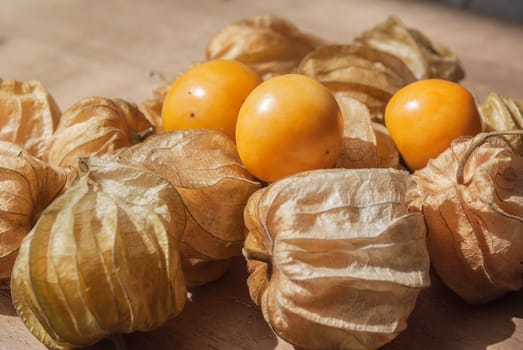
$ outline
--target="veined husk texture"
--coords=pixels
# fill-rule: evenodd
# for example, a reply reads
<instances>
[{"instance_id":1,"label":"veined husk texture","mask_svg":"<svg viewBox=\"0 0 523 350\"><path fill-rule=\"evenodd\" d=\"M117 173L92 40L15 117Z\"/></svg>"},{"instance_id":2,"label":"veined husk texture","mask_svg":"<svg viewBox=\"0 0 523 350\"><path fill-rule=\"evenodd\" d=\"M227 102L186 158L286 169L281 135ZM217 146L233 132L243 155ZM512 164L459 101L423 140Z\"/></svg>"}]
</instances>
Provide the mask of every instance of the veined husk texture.
<instances>
[{"instance_id":1,"label":"veined husk texture","mask_svg":"<svg viewBox=\"0 0 523 350\"><path fill-rule=\"evenodd\" d=\"M282 74L294 72L303 57L312 50L326 43L326 41L308 33L303 32L292 23L285 19L274 15L264 15L246 18L226 26L221 29L212 37L207 46L206 53L206 59L232 59L240 61L248 65L257 72L265 79Z\"/></svg>"},{"instance_id":2,"label":"veined husk texture","mask_svg":"<svg viewBox=\"0 0 523 350\"><path fill-rule=\"evenodd\" d=\"M61 112L53 97L47 91L41 83L37 81L31 81L25 82L13 80L0 80L0 141L12 142L21 146L34 156L41 158L50 139L57 126Z\"/></svg>"},{"instance_id":3,"label":"veined husk texture","mask_svg":"<svg viewBox=\"0 0 523 350\"><path fill-rule=\"evenodd\" d=\"M27 235L37 220L40 214L50 202L66 189L73 177L74 173L66 169L49 165L41 161L20 146L10 142L0 141L0 287L7 283L22 239Z\"/></svg>"},{"instance_id":4,"label":"veined husk texture","mask_svg":"<svg viewBox=\"0 0 523 350\"><path fill-rule=\"evenodd\" d=\"M390 16L383 22L366 31L356 38L355 42L361 43L396 56L402 60L409 68L418 80L432 78L437 78L455 81L461 81L465 76L465 72L457 56L444 45L432 41L418 29L407 27L397 16Z\"/></svg>"},{"instance_id":5,"label":"veined husk texture","mask_svg":"<svg viewBox=\"0 0 523 350\"><path fill-rule=\"evenodd\" d=\"M82 164L88 171L72 187L45 209L35 226L23 241L13 271L11 282L12 299L18 315L34 336L50 349L65 349L86 346L112 334L146 331L159 326L180 312L186 299L186 290L180 266L178 243L184 228L183 205L178 193L165 179L150 172L116 163L103 162L99 160L85 160Z\"/></svg>"},{"instance_id":6,"label":"veined husk texture","mask_svg":"<svg viewBox=\"0 0 523 350\"><path fill-rule=\"evenodd\" d=\"M426 246L425 227L422 215L408 213L405 200L407 172L393 169L331 169L306 172L282 179L258 191L250 198L245 211L245 222L249 230L244 249L250 273L248 284L251 297L261 308L264 318L280 337L300 348L309 349L375 349L390 341L406 328L406 321L414 307L420 290L430 285L429 258Z\"/></svg>"},{"instance_id":7,"label":"veined husk texture","mask_svg":"<svg viewBox=\"0 0 523 350\"><path fill-rule=\"evenodd\" d=\"M336 167L352 169L359 168L400 168L399 153L385 126L377 122L372 121L369 109L365 104L354 98L341 93L336 93L335 96L342 114L344 127L342 149L336 163Z\"/></svg>"},{"instance_id":8,"label":"veined husk texture","mask_svg":"<svg viewBox=\"0 0 523 350\"><path fill-rule=\"evenodd\" d=\"M466 163L462 184L457 182L456 176L460 162L471 145L484 135L480 134L473 139L460 139L455 141L452 146L435 159L430 161L425 168L417 171L412 175L409 190L409 210L424 213L428 229L428 246L434 270L445 284L466 301L472 303L484 303L500 297L510 291L522 289L523 256L523 158L515 153L503 138L495 137L475 149Z\"/></svg>"},{"instance_id":9,"label":"veined husk texture","mask_svg":"<svg viewBox=\"0 0 523 350\"><path fill-rule=\"evenodd\" d=\"M51 164L62 166L77 166L79 158L92 156L97 157L111 157L119 150L141 141L140 133L149 130L152 126L135 104L119 99L110 99L102 97L90 97L78 101L63 113L58 126L52 137L44 155L44 159Z\"/></svg>"},{"instance_id":10,"label":"veined husk texture","mask_svg":"<svg viewBox=\"0 0 523 350\"><path fill-rule=\"evenodd\" d=\"M416 80L414 76L402 60L393 55L362 44L332 44L322 46L311 52L303 58L298 68L298 72L313 78L323 83L336 94L342 93L363 102L369 109L372 120L382 121L386 103L395 92L404 86Z\"/></svg>"},{"instance_id":11,"label":"veined husk texture","mask_svg":"<svg viewBox=\"0 0 523 350\"><path fill-rule=\"evenodd\" d=\"M126 149L119 155L119 159L144 167L165 177L179 192L184 202L187 224L182 237L181 248L183 270L188 286L198 286L219 278L228 268L231 257L240 256L246 231L243 221L243 209L250 195L262 185L241 165L234 142L223 134L209 130L199 129L170 132L150 136L142 143Z\"/></svg>"},{"instance_id":12,"label":"veined husk texture","mask_svg":"<svg viewBox=\"0 0 523 350\"><path fill-rule=\"evenodd\" d=\"M483 103L479 104L478 108L481 118L483 131L488 132L494 131L517 130L523 130L523 102L504 97L492 92L487 97ZM508 140L511 145L518 154L523 155L523 137L520 135L507 135L503 137Z\"/></svg>"},{"instance_id":13,"label":"veined husk texture","mask_svg":"<svg viewBox=\"0 0 523 350\"><path fill-rule=\"evenodd\" d=\"M164 81L163 83L153 90L153 96L150 98L145 100L140 104L139 109L153 126L156 132L158 133L162 132L162 118L161 114L164 100L171 86L172 82Z\"/></svg>"}]
</instances>

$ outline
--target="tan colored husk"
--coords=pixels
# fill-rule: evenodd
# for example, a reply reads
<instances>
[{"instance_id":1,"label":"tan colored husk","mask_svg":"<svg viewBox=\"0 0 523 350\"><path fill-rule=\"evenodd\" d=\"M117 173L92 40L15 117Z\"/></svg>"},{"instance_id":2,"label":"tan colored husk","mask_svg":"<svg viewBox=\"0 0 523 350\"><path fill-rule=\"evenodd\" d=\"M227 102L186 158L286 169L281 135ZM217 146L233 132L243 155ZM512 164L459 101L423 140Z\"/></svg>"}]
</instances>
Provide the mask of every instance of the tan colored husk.
<instances>
[{"instance_id":1,"label":"tan colored husk","mask_svg":"<svg viewBox=\"0 0 523 350\"><path fill-rule=\"evenodd\" d=\"M256 192L249 200L244 215L249 232L245 242L244 255L247 259L250 273L248 281L250 296L260 306L265 319L277 335L299 348L310 349L375 349L390 341L406 328L406 322L415 305L419 291L429 285L429 262L425 236L425 227L422 215L408 213L405 199L407 172L389 169L329 169L302 173L282 179Z\"/></svg>"},{"instance_id":2,"label":"tan colored husk","mask_svg":"<svg viewBox=\"0 0 523 350\"><path fill-rule=\"evenodd\" d=\"M336 98L342 114L344 127L342 150L336 162L336 167L341 168L373 168L378 166L377 142L375 133L373 129L369 110L365 105L357 100L347 96L337 95Z\"/></svg>"},{"instance_id":3,"label":"tan colored husk","mask_svg":"<svg viewBox=\"0 0 523 350\"><path fill-rule=\"evenodd\" d=\"M0 141L5 141L12 142L21 146L34 156L41 158L48 143L52 135L56 128L61 112L53 97L47 91L41 83L37 81L32 81L24 82L13 80L0 80Z\"/></svg>"},{"instance_id":4,"label":"tan colored husk","mask_svg":"<svg viewBox=\"0 0 523 350\"><path fill-rule=\"evenodd\" d=\"M523 257L523 175L523 158L515 153L507 142L499 137L493 137L482 143L487 138L486 134L479 134L473 139L467 138L455 140L450 148L428 163L425 168L417 171L412 175L409 187L409 211L424 213L428 229L428 245L433 267L443 282L468 303L485 303L498 298L511 291L522 289Z\"/></svg>"},{"instance_id":5,"label":"tan colored husk","mask_svg":"<svg viewBox=\"0 0 523 350\"><path fill-rule=\"evenodd\" d=\"M165 81L159 86L153 90L153 97L142 102L139 107L140 110L155 129L156 133L162 132L162 118L161 114L164 100L168 92L172 82Z\"/></svg>"},{"instance_id":6,"label":"tan colored husk","mask_svg":"<svg viewBox=\"0 0 523 350\"><path fill-rule=\"evenodd\" d=\"M334 83L338 85L336 89L341 90L346 83L349 91L353 85L359 86L370 94L385 101L389 99L397 90L411 82L415 81L415 78L405 64L399 59L385 52L374 49L365 45L355 44L347 44L343 45L325 45L311 52L302 60L297 71L325 83Z\"/></svg>"},{"instance_id":7,"label":"tan colored husk","mask_svg":"<svg viewBox=\"0 0 523 350\"><path fill-rule=\"evenodd\" d=\"M20 146L9 142L0 141L0 280L3 285L10 277L13 264L18 253L18 249L22 240L28 233L36 222L41 213L51 201L65 190L73 179L75 174L71 169L65 169L49 165L41 161Z\"/></svg>"},{"instance_id":8,"label":"tan colored husk","mask_svg":"<svg viewBox=\"0 0 523 350\"><path fill-rule=\"evenodd\" d=\"M283 18L271 15L264 15L244 19L226 26L210 39L206 51L207 60L216 59L232 59L240 61L248 65L266 79L276 75L294 72L300 61L307 53L320 46L326 44L326 41L313 35L301 31L294 24Z\"/></svg>"},{"instance_id":9,"label":"tan colored husk","mask_svg":"<svg viewBox=\"0 0 523 350\"><path fill-rule=\"evenodd\" d=\"M83 168L90 171L45 209L34 228L22 243L13 271L11 286L12 299L18 315L34 336L50 349L64 349L87 346L111 335L136 331L146 331L157 327L180 312L186 299L186 292L179 259L178 242L184 227L183 205L177 192L166 180L155 174L139 169L99 160L83 160Z\"/></svg>"},{"instance_id":10,"label":"tan colored husk","mask_svg":"<svg viewBox=\"0 0 523 350\"><path fill-rule=\"evenodd\" d=\"M493 131L516 130L523 130L523 102L516 101L512 99L500 96L492 91L487 97L483 103L478 105L478 109L481 117L483 131L488 132ZM507 135L504 136L518 154L523 155L523 137L516 135Z\"/></svg>"},{"instance_id":11,"label":"tan colored husk","mask_svg":"<svg viewBox=\"0 0 523 350\"><path fill-rule=\"evenodd\" d=\"M420 31L416 29L406 27L402 21L396 16L390 16L383 22L366 31L356 38L355 42L361 43L396 56L402 60L406 64L417 79L439 78L454 81L460 81L465 77L465 73L461 64L457 56L446 47L438 43L435 43L430 40Z\"/></svg>"},{"instance_id":12,"label":"tan colored husk","mask_svg":"<svg viewBox=\"0 0 523 350\"><path fill-rule=\"evenodd\" d=\"M349 96L342 92L334 94L341 110L344 122L344 130L342 151L336 163L336 167L341 168L399 168L399 154L385 126L376 122L372 122L370 112L366 105L356 99Z\"/></svg>"},{"instance_id":13,"label":"tan colored husk","mask_svg":"<svg viewBox=\"0 0 523 350\"><path fill-rule=\"evenodd\" d=\"M376 122L372 122L372 126L376 137L377 149L378 163L378 167L383 168L390 168L401 169L400 157L399 152L396 147L394 141L393 141L387 128L383 124Z\"/></svg>"},{"instance_id":14,"label":"tan colored husk","mask_svg":"<svg viewBox=\"0 0 523 350\"><path fill-rule=\"evenodd\" d=\"M79 158L91 156L102 157L111 157L119 150L141 141L144 133L152 132L152 126L135 104L119 99L110 99L102 97L89 97L79 101L64 112L57 128L51 139L44 155L44 160L52 164L64 167L69 166L77 166Z\"/></svg>"},{"instance_id":15,"label":"tan colored husk","mask_svg":"<svg viewBox=\"0 0 523 350\"><path fill-rule=\"evenodd\" d=\"M247 171L240 162L234 142L223 134L214 131L202 130L183 130L153 135L142 143L129 148L119 155L119 159L151 170L165 177L178 191L184 201L187 223L181 242L182 266L188 286L194 287L214 280L222 276L229 266L230 258L241 255L241 250L246 233L242 218L243 210L249 196L261 186Z\"/></svg>"}]
</instances>

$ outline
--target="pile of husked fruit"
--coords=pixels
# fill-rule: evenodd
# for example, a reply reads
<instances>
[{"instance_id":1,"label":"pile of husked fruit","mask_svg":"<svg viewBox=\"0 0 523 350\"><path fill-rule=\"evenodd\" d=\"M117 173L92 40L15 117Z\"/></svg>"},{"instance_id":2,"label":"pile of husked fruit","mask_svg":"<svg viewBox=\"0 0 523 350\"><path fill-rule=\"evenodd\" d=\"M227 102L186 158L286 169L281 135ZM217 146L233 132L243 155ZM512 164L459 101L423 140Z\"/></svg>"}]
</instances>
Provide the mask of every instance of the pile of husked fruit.
<instances>
[{"instance_id":1,"label":"pile of husked fruit","mask_svg":"<svg viewBox=\"0 0 523 350\"><path fill-rule=\"evenodd\" d=\"M80 100L62 113L53 98L39 82L0 81L0 285L9 288L16 311L31 333L50 349L85 347L106 337L153 329L182 312L189 288L202 286L223 276L235 256L245 256L250 293L273 332L296 347L306 349L375 349L393 340L405 327L421 290L430 286L430 266L447 286L468 303L485 303L522 288L523 258L523 103L492 94L481 104L458 82L465 77L459 60L451 51L393 17L361 34L350 43L333 43L302 31L287 20L272 16L258 16L233 23L220 30L209 42L205 59L156 90L153 98L140 104L97 96Z\"/></svg>"}]
</instances>

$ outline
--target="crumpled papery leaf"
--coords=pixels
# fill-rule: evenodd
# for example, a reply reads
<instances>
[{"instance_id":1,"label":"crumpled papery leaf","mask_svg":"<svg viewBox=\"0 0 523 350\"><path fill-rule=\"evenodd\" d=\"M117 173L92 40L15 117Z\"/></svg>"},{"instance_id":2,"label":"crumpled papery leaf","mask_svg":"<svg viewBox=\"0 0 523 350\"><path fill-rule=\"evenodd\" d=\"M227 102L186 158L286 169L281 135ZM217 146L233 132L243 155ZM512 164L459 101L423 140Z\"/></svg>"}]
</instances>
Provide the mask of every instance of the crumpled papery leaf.
<instances>
[{"instance_id":1,"label":"crumpled papery leaf","mask_svg":"<svg viewBox=\"0 0 523 350\"><path fill-rule=\"evenodd\" d=\"M49 94L40 82L36 81L23 82L14 80L0 80L0 141L8 141L19 145L23 147L33 155L39 158L43 156L44 150L57 126L61 112L53 97Z\"/></svg>"},{"instance_id":2,"label":"crumpled papery leaf","mask_svg":"<svg viewBox=\"0 0 523 350\"><path fill-rule=\"evenodd\" d=\"M430 284L429 273L429 259L426 246L424 217L419 214L409 214L405 200L407 172L390 169L330 169L305 172L282 179L256 192L249 200L244 215L249 232L245 242L244 255L247 259L250 273L248 283L251 297L260 306L264 317L276 334L297 347L307 349L375 349L390 341L406 328L406 320L414 308L419 292Z\"/></svg>"},{"instance_id":3,"label":"crumpled papery leaf","mask_svg":"<svg viewBox=\"0 0 523 350\"><path fill-rule=\"evenodd\" d=\"M246 233L242 218L244 207L250 195L262 185L241 165L234 142L223 134L209 130L198 129L169 132L151 136L142 143L129 148L122 152L118 159L147 168L165 177L178 191L184 201L187 223L181 242L182 266L188 286L198 286L214 280L222 276L228 268L232 257L241 255L241 250Z\"/></svg>"},{"instance_id":4,"label":"crumpled papery leaf","mask_svg":"<svg viewBox=\"0 0 523 350\"><path fill-rule=\"evenodd\" d=\"M22 147L12 143L0 141L0 285L7 287L11 272L21 241L29 232L36 222L41 213L49 204L53 200L67 188L74 177L75 173L67 169L49 165L41 161Z\"/></svg>"},{"instance_id":5,"label":"crumpled papery leaf","mask_svg":"<svg viewBox=\"0 0 523 350\"><path fill-rule=\"evenodd\" d=\"M402 21L396 16L390 16L383 22L361 34L355 41L396 56L405 62L411 71L418 80L431 78L437 78L455 81L460 81L465 77L465 73L461 64L456 55L443 45L433 42L420 31L416 29L406 27Z\"/></svg>"},{"instance_id":6,"label":"crumpled papery leaf","mask_svg":"<svg viewBox=\"0 0 523 350\"><path fill-rule=\"evenodd\" d=\"M13 271L11 286L12 299L18 315L34 336L50 349L64 349L87 346L113 334L146 331L157 327L180 312L186 299L186 290L180 266L178 243L184 228L183 204L176 190L162 177L147 171L115 163L102 163L98 160L86 160L83 164L90 171L45 209L35 226L23 241Z\"/></svg>"},{"instance_id":7,"label":"crumpled papery leaf","mask_svg":"<svg viewBox=\"0 0 523 350\"><path fill-rule=\"evenodd\" d=\"M495 93L490 93L482 104L481 103L478 107L482 121L482 127L485 132L495 131L516 130L523 130L523 102L516 101L506 97L502 97ZM523 155L523 137L520 135L507 135L504 136L518 154Z\"/></svg>"},{"instance_id":8,"label":"crumpled papery leaf","mask_svg":"<svg viewBox=\"0 0 523 350\"><path fill-rule=\"evenodd\" d=\"M342 150L336 162L336 167L341 168L374 168L378 166L377 142L370 117L370 113L368 109L364 104L353 98L337 94L336 98L342 114L344 127Z\"/></svg>"},{"instance_id":9,"label":"crumpled papery leaf","mask_svg":"<svg viewBox=\"0 0 523 350\"><path fill-rule=\"evenodd\" d=\"M386 103L395 92L409 83L416 80L406 65L399 59L389 54L364 45L356 44L346 45L329 45L323 46L309 53L301 62L298 71L323 83L335 93L342 92L366 104L371 111L373 119L382 121Z\"/></svg>"},{"instance_id":10,"label":"crumpled papery leaf","mask_svg":"<svg viewBox=\"0 0 523 350\"><path fill-rule=\"evenodd\" d=\"M164 100L171 86L172 82L165 82L161 85L153 90L153 97L142 102L142 103L139 107L140 110L155 129L156 132L158 133L162 131L162 118L161 114Z\"/></svg>"},{"instance_id":11,"label":"crumpled papery leaf","mask_svg":"<svg viewBox=\"0 0 523 350\"><path fill-rule=\"evenodd\" d=\"M118 150L141 141L144 133L152 132L152 126L135 104L119 99L110 99L102 97L89 97L79 101L64 112L57 128L51 139L44 155L44 160L52 164L64 167L69 166L77 166L79 158L91 156L111 158Z\"/></svg>"},{"instance_id":12,"label":"crumpled papery leaf","mask_svg":"<svg viewBox=\"0 0 523 350\"><path fill-rule=\"evenodd\" d=\"M344 122L344 130L342 150L336 163L336 167L341 168L399 168L399 154L385 126L379 123L371 121L370 111L363 103L347 95L343 92L338 92L335 95L341 110Z\"/></svg>"},{"instance_id":13,"label":"crumpled papery leaf","mask_svg":"<svg viewBox=\"0 0 523 350\"><path fill-rule=\"evenodd\" d=\"M493 138L474 149L464 168L463 183L457 182L456 176L460 162L471 145L484 135L480 134L473 139L457 139L452 146L435 159L431 160L425 168L417 171L412 175L409 191L409 210L423 213L428 227L428 245L433 267L443 282L468 303L484 303L500 297L505 294L522 288L523 256L523 158L515 153L506 141L498 137Z\"/></svg>"},{"instance_id":14,"label":"crumpled papery leaf","mask_svg":"<svg viewBox=\"0 0 523 350\"><path fill-rule=\"evenodd\" d=\"M326 41L310 34L302 32L292 23L285 19L271 15L264 15L244 19L222 28L208 43L206 54L206 59L232 59L240 61L248 65L266 79L276 75L294 72L300 61L307 53L320 46L326 44Z\"/></svg>"},{"instance_id":15,"label":"crumpled papery leaf","mask_svg":"<svg viewBox=\"0 0 523 350\"><path fill-rule=\"evenodd\" d=\"M372 122L372 126L376 137L377 152L378 160L378 167L383 168L392 168L399 169L403 168L401 165L399 152L396 147L394 141L393 141L387 128L383 124L376 122Z\"/></svg>"}]
</instances>

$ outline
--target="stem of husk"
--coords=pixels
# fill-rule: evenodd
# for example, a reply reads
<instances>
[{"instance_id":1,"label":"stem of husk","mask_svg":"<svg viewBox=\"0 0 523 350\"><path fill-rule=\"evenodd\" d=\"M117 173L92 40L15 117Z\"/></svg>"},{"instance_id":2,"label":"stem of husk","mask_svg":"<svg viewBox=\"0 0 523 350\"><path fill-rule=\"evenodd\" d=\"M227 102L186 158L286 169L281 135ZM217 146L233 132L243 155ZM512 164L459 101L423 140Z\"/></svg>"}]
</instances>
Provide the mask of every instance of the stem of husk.
<instances>
[{"instance_id":1,"label":"stem of husk","mask_svg":"<svg viewBox=\"0 0 523 350\"><path fill-rule=\"evenodd\" d=\"M127 350L124 338L122 334L114 334L109 337L109 338L113 344L116 350Z\"/></svg>"},{"instance_id":2,"label":"stem of husk","mask_svg":"<svg viewBox=\"0 0 523 350\"><path fill-rule=\"evenodd\" d=\"M243 248L243 253L246 258L250 260L254 260L264 262L270 265L272 265L272 256L269 254L263 251L249 248Z\"/></svg>"},{"instance_id":3,"label":"stem of husk","mask_svg":"<svg viewBox=\"0 0 523 350\"><path fill-rule=\"evenodd\" d=\"M461 159L456 173L456 183L462 185L464 182L464 169L467 162L470 157L475 150L484 143L491 137L497 136L516 135L523 135L523 130L506 130L504 131L496 131L488 132L483 134L474 141L469 147Z\"/></svg>"},{"instance_id":4,"label":"stem of husk","mask_svg":"<svg viewBox=\"0 0 523 350\"><path fill-rule=\"evenodd\" d=\"M150 127L136 134L134 134L131 136L132 140L131 140L133 144L139 143L145 140L145 138L154 132L154 127Z\"/></svg>"}]
</instances>

